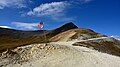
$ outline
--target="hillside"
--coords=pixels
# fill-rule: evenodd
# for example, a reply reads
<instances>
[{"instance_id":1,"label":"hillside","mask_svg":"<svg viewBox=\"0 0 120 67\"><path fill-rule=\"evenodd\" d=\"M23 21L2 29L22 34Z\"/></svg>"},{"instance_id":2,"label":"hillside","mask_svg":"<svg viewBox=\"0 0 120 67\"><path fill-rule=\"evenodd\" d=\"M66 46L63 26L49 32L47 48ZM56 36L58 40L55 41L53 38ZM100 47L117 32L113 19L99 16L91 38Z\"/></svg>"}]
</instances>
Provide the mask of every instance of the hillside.
<instances>
[{"instance_id":1,"label":"hillside","mask_svg":"<svg viewBox=\"0 0 120 67\"><path fill-rule=\"evenodd\" d=\"M51 38L50 40L54 42L59 41L64 41L67 42L65 41L78 40L84 40L94 38L103 37L107 37L107 36L97 33L92 30L83 28L78 28L80 29L72 29L59 34Z\"/></svg>"},{"instance_id":2,"label":"hillside","mask_svg":"<svg viewBox=\"0 0 120 67\"><path fill-rule=\"evenodd\" d=\"M74 41L72 42L76 41L78 41L73 44L75 46L81 46L96 50L101 52L110 54L118 56L120 56L120 41L119 41L114 38L110 38L105 35L103 35L92 30L91 29L79 28L74 24L70 22L71 23L68 23L60 27L53 30L48 30L32 31L25 31L9 29L0 28L0 49L1 47L0 52L2 52L8 50L10 50L20 46L23 46L31 44L36 44L43 43L48 42L46 43L53 42L67 42ZM91 40L89 42L89 39L99 38L103 38L101 37L107 37L107 39L103 39Z\"/></svg>"},{"instance_id":3,"label":"hillside","mask_svg":"<svg viewBox=\"0 0 120 67\"><path fill-rule=\"evenodd\" d=\"M74 24L70 22L60 27L53 30L48 30L30 31L25 31L10 29L0 28L0 67L39 67L37 66L46 67L80 67L78 66L85 67L120 67L120 41L115 38L104 35L96 32L90 29L80 28L79 28Z\"/></svg>"},{"instance_id":4,"label":"hillside","mask_svg":"<svg viewBox=\"0 0 120 67\"><path fill-rule=\"evenodd\" d=\"M40 67L38 66L43 67L120 67L120 57L113 56L108 54L97 52L99 51L92 50L88 48L79 46L68 46L73 44L65 44L64 42L64 45L59 43L60 44L53 43L51 44L32 44L27 46L17 47L16 49L9 51L9 50L5 52L2 53L0 57L0 66L5 67Z\"/></svg>"},{"instance_id":5,"label":"hillside","mask_svg":"<svg viewBox=\"0 0 120 67\"><path fill-rule=\"evenodd\" d=\"M35 36L43 36L44 32L47 33L50 31L41 30L39 31L28 31L16 30L12 29L0 28L0 49L1 47L0 52L1 52L7 49L15 48L15 47L27 44L31 44L29 43L31 38Z\"/></svg>"},{"instance_id":6,"label":"hillside","mask_svg":"<svg viewBox=\"0 0 120 67\"><path fill-rule=\"evenodd\" d=\"M17 47L20 46L31 44L38 43L48 42L50 38L58 34L68 30L78 28L78 27L71 22L69 23L68 23L60 27L53 30L42 30L32 31L28 31L16 30L12 29L0 28L0 49L1 47L0 52L4 51L8 49L12 49ZM45 36L46 34L46 38L45 40Z\"/></svg>"},{"instance_id":7,"label":"hillside","mask_svg":"<svg viewBox=\"0 0 120 67\"><path fill-rule=\"evenodd\" d=\"M96 50L100 52L106 53L118 56L120 57L120 41L117 40L113 38L110 37L103 39L91 40L79 42L74 43L73 46L81 46L86 47L91 49Z\"/></svg>"}]
</instances>

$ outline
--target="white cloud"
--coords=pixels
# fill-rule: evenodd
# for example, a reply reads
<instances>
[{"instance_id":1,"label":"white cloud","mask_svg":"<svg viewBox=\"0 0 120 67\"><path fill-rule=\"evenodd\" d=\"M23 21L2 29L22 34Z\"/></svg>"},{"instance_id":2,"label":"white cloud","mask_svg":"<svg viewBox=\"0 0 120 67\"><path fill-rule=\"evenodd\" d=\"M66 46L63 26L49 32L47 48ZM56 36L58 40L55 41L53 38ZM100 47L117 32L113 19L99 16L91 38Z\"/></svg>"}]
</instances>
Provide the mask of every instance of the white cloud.
<instances>
[{"instance_id":1,"label":"white cloud","mask_svg":"<svg viewBox=\"0 0 120 67\"><path fill-rule=\"evenodd\" d=\"M55 2L42 4L39 6L35 8L31 11L30 11L26 14L30 16L32 15L39 16L49 15L53 15L56 14L61 13L65 10L68 5L71 5L65 1L61 1L63 2Z\"/></svg>"},{"instance_id":2,"label":"white cloud","mask_svg":"<svg viewBox=\"0 0 120 67\"><path fill-rule=\"evenodd\" d=\"M81 4L82 3L87 3L93 1L91 0L73 0L69 1L66 1L54 2L41 4L40 6L36 7L31 11L28 12L27 15L35 15L40 16L45 15L49 15L57 13L60 13L66 10L66 8L71 7L70 5L72 5L72 6L76 4L77 3Z\"/></svg>"},{"instance_id":3,"label":"white cloud","mask_svg":"<svg viewBox=\"0 0 120 67\"><path fill-rule=\"evenodd\" d=\"M0 26L2 28L10 28L12 27L6 26Z\"/></svg>"},{"instance_id":4,"label":"white cloud","mask_svg":"<svg viewBox=\"0 0 120 67\"><path fill-rule=\"evenodd\" d=\"M54 2L42 4L39 6L35 8L31 11L28 12L27 15L30 16L45 17L46 17L52 20L57 21L59 21L57 20L64 22L62 21L66 21L71 20L71 16L70 18L68 17L66 17L65 13L71 4L66 1L63 1L59 2Z\"/></svg>"},{"instance_id":5,"label":"white cloud","mask_svg":"<svg viewBox=\"0 0 120 67\"><path fill-rule=\"evenodd\" d=\"M17 22L12 22L12 26L13 24L17 29L24 30L37 30L37 27L38 23L29 23Z\"/></svg>"},{"instance_id":6,"label":"white cloud","mask_svg":"<svg viewBox=\"0 0 120 67\"><path fill-rule=\"evenodd\" d=\"M91 1L93 0L72 0L70 1L66 1L54 2L42 4L40 6L36 7L32 10L26 13L26 15L31 16L44 17L49 17L51 19L56 21L57 20L62 21L66 20L64 21L69 21L74 19L74 17L70 17L70 15L68 18L66 13L69 11L67 9L71 8L76 5L90 2ZM25 17L25 14L23 14L24 15Z\"/></svg>"},{"instance_id":7,"label":"white cloud","mask_svg":"<svg viewBox=\"0 0 120 67\"><path fill-rule=\"evenodd\" d=\"M2 9L6 7L10 7L21 8L26 7L26 3L31 1L29 0L0 0L0 9Z\"/></svg>"}]
</instances>

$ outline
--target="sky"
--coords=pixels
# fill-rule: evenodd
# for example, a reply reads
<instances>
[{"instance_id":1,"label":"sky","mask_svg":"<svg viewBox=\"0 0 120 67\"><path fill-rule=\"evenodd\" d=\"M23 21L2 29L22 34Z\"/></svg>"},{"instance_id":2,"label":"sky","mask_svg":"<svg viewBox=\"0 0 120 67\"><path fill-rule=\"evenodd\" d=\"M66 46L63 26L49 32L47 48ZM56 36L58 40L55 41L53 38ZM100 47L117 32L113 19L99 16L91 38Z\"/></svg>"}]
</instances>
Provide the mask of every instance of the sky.
<instances>
[{"instance_id":1,"label":"sky","mask_svg":"<svg viewBox=\"0 0 120 67\"><path fill-rule=\"evenodd\" d=\"M111 35L120 36L120 0L0 0L0 27L16 29L21 30L37 30L37 24L40 22L44 22L44 29L50 30L53 29L57 28L64 24L69 22L73 22L80 28L88 28L93 30L99 33L101 33L107 35Z\"/></svg>"}]
</instances>

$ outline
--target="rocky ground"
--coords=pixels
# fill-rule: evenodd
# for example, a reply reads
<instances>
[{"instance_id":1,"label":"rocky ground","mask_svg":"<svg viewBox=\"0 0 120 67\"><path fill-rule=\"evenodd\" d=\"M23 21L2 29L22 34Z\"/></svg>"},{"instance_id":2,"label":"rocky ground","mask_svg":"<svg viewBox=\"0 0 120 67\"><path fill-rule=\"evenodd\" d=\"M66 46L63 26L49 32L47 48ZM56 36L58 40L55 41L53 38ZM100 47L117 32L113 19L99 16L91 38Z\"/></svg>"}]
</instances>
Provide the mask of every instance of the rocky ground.
<instances>
[{"instance_id":1,"label":"rocky ground","mask_svg":"<svg viewBox=\"0 0 120 67\"><path fill-rule=\"evenodd\" d=\"M57 42L52 42L54 43L44 44L34 44L26 46L18 47L16 49L12 50L7 50L7 51L2 53L0 57L0 67L120 67L120 57L115 56L104 53L103 53L93 50L92 49L80 46L72 46L73 42L69 43L63 42L64 43L60 42L61 43Z\"/></svg>"}]
</instances>

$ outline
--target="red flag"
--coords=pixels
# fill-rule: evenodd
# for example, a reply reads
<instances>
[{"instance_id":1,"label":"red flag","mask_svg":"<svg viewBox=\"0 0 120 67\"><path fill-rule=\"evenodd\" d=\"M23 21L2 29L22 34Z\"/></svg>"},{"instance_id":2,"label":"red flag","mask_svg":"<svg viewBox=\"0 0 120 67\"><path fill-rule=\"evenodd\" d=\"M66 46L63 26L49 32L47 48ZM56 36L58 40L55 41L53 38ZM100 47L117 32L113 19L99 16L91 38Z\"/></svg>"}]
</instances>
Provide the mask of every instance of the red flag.
<instances>
[{"instance_id":1,"label":"red flag","mask_svg":"<svg viewBox=\"0 0 120 67\"><path fill-rule=\"evenodd\" d=\"M43 22L41 22L38 24L38 28L42 29L44 26Z\"/></svg>"}]
</instances>

